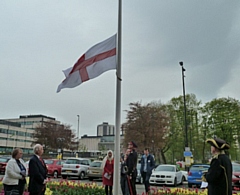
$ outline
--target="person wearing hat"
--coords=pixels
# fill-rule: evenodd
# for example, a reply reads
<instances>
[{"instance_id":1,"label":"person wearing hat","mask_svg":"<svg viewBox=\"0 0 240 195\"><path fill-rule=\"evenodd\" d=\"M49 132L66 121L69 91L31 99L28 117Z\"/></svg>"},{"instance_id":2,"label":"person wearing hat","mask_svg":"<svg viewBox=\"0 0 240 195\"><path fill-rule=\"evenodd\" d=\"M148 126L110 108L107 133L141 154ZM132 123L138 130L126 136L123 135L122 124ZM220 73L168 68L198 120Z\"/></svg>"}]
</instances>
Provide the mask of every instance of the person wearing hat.
<instances>
[{"instance_id":1,"label":"person wearing hat","mask_svg":"<svg viewBox=\"0 0 240 195\"><path fill-rule=\"evenodd\" d=\"M211 152L213 156L212 161L211 159L210 167L207 172L203 175L203 181L209 182L208 183L208 195L232 195L232 165L231 161L224 151L230 148L229 144L225 141L219 138L215 138L211 139L208 139L205 141L211 145Z\"/></svg>"},{"instance_id":2,"label":"person wearing hat","mask_svg":"<svg viewBox=\"0 0 240 195\"><path fill-rule=\"evenodd\" d=\"M136 195L136 188L135 184L137 175L137 162L138 156L136 150L135 152L135 148L137 148L137 146L134 141L130 141L128 144L128 148L130 151L130 152L126 161L126 165L128 168L127 177L130 184L129 183L129 187L130 195Z\"/></svg>"}]
</instances>

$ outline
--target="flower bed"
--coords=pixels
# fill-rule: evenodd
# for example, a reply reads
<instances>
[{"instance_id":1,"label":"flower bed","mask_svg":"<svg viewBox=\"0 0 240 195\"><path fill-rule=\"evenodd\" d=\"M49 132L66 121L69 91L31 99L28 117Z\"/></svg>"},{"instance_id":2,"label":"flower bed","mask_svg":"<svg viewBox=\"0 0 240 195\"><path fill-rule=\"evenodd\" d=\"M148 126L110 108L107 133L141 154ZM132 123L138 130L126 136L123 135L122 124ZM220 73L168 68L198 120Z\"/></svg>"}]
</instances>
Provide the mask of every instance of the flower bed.
<instances>
[{"instance_id":1,"label":"flower bed","mask_svg":"<svg viewBox=\"0 0 240 195\"><path fill-rule=\"evenodd\" d=\"M190 188L172 188L162 187L160 188L151 188L151 192L150 195L207 195L208 191L207 189ZM232 194L235 195L240 195L240 193L235 191L233 191ZM234 187L234 190L239 190L239 188Z\"/></svg>"},{"instance_id":2,"label":"flower bed","mask_svg":"<svg viewBox=\"0 0 240 195\"><path fill-rule=\"evenodd\" d=\"M155 194L158 195L207 195L207 189L190 188L168 188L165 187L161 188L157 189L157 190L152 188L151 191L152 194L155 195Z\"/></svg>"},{"instance_id":3,"label":"flower bed","mask_svg":"<svg viewBox=\"0 0 240 195\"><path fill-rule=\"evenodd\" d=\"M103 187L95 183L82 183L79 181L70 181L66 180L56 181L52 181L50 180L47 184L47 189L45 193L45 195L93 195L105 195L105 191ZM151 189L151 193L148 194L151 195L207 195L207 189L189 188L174 188L162 187L158 188L156 187L152 187ZM3 190L3 185L1 179L0 181L0 195L4 195ZM238 193L234 191L233 194L236 195L240 195L240 193ZM28 195L30 193L26 192L25 191L24 195ZM140 195L145 195L145 193L141 193L143 194L137 194Z\"/></svg>"},{"instance_id":4,"label":"flower bed","mask_svg":"<svg viewBox=\"0 0 240 195\"><path fill-rule=\"evenodd\" d=\"M93 195L91 194L98 195L105 195L105 191L103 187L98 185L95 183L82 183L78 181L78 182L63 180L59 182L48 182L47 187L49 190L49 194L45 193L47 195Z\"/></svg>"},{"instance_id":5,"label":"flower bed","mask_svg":"<svg viewBox=\"0 0 240 195\"><path fill-rule=\"evenodd\" d=\"M47 184L47 188L45 194L46 195L94 195L105 195L105 191L103 187L98 185L95 183L82 183L78 181L76 182L74 181L62 180L58 182L56 181L52 181L50 180ZM0 195L4 195L3 186L2 181L0 181ZM25 195L29 195L28 191L23 194Z\"/></svg>"}]
</instances>

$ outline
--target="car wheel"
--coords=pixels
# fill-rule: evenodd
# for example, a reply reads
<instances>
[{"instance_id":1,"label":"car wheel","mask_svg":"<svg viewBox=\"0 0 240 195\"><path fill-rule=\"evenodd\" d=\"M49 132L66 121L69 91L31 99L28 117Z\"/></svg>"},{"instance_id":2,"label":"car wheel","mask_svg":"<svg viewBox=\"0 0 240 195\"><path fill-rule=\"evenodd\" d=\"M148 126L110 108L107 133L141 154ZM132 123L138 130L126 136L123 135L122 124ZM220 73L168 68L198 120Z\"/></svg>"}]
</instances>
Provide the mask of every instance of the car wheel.
<instances>
[{"instance_id":1,"label":"car wheel","mask_svg":"<svg viewBox=\"0 0 240 195\"><path fill-rule=\"evenodd\" d=\"M174 187L178 186L177 185L177 178L175 178L174 181Z\"/></svg>"},{"instance_id":2,"label":"car wheel","mask_svg":"<svg viewBox=\"0 0 240 195\"><path fill-rule=\"evenodd\" d=\"M191 188L192 186L192 184L190 183L188 183L188 187Z\"/></svg>"},{"instance_id":3,"label":"car wheel","mask_svg":"<svg viewBox=\"0 0 240 195\"><path fill-rule=\"evenodd\" d=\"M53 176L54 178L58 178L58 172L56 171L54 171Z\"/></svg>"},{"instance_id":4,"label":"car wheel","mask_svg":"<svg viewBox=\"0 0 240 195\"><path fill-rule=\"evenodd\" d=\"M82 180L84 179L85 175L84 171L83 173L82 171L79 176L79 179Z\"/></svg>"},{"instance_id":5,"label":"car wheel","mask_svg":"<svg viewBox=\"0 0 240 195\"><path fill-rule=\"evenodd\" d=\"M62 175L63 180L64 179L67 179L67 176L66 175Z\"/></svg>"}]
</instances>

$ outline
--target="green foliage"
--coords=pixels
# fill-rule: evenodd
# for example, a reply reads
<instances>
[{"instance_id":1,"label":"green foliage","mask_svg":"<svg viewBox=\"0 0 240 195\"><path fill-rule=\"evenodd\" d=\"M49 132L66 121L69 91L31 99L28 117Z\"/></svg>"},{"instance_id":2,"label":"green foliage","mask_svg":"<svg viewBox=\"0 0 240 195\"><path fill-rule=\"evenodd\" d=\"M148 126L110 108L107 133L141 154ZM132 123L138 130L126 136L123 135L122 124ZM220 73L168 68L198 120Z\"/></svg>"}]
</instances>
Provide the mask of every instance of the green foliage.
<instances>
[{"instance_id":1,"label":"green foliage","mask_svg":"<svg viewBox=\"0 0 240 195\"><path fill-rule=\"evenodd\" d=\"M185 149L186 140L186 136L184 114L184 107L183 96L182 96L172 98L167 104L151 103L143 105L138 102L129 104L130 108L127 112L127 119L123 126L125 133L125 137L124 144L131 140L137 141L140 146L138 149L139 153L143 147L147 147L154 148L156 155L160 153L163 160L166 156L166 162L171 163L175 163L176 160L184 160L183 153ZM240 102L237 100L230 97L215 99L202 105L201 101L198 100L194 94L187 94L186 97L187 138L188 142L188 146L192 152L195 163L206 163L211 156L209 145L205 143L206 139L216 136L225 140L231 145L231 149L229 150L232 160L240 160L239 150L240 146Z\"/></svg>"},{"instance_id":2,"label":"green foliage","mask_svg":"<svg viewBox=\"0 0 240 195\"><path fill-rule=\"evenodd\" d=\"M202 126L204 127L204 131L207 137L215 137L213 136L219 137L227 141L231 146L230 154L232 154L232 160L238 160L237 153L239 153L239 145L240 137L239 133L240 129L240 103L239 101L232 98L218 98L220 99L215 99L210 102L206 103L204 107L202 109Z\"/></svg>"},{"instance_id":3,"label":"green foliage","mask_svg":"<svg viewBox=\"0 0 240 195\"><path fill-rule=\"evenodd\" d=\"M169 159L170 157L171 161L169 162L174 163L175 159L178 160L184 160L183 157L183 152L185 149L186 140L186 136L184 118L184 107L183 96L180 96L176 98L173 98L167 103L165 108L170 118L170 127L168 137L168 144L169 150L167 153ZM186 101L187 113L186 111L187 119L187 125L188 143L188 147L189 145L191 151L194 151L194 148L197 148L197 144L199 139L198 128L199 130L198 117L199 117L197 113L200 107L201 102L197 100L196 96L193 94L187 94L186 97ZM194 154L197 155L197 149Z\"/></svg>"}]
</instances>

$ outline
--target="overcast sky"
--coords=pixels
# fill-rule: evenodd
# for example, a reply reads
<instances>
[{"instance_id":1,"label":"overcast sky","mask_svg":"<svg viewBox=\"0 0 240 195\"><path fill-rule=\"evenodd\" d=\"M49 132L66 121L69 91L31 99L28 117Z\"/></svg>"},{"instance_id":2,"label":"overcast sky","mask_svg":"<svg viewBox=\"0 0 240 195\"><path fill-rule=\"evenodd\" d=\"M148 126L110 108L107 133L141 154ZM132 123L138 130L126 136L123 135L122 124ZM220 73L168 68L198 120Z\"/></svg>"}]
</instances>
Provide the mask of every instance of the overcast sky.
<instances>
[{"instance_id":1,"label":"overcast sky","mask_svg":"<svg viewBox=\"0 0 240 195\"><path fill-rule=\"evenodd\" d=\"M62 71L74 65L78 58L94 45L117 33L118 1L108 0L50 0L23 0L19 1L9 0L1 0L0 6L0 119L17 118L21 115L41 114L55 118L65 124L72 125L73 129L77 130L77 115L80 115L80 135L96 135L97 125L106 122L115 125L116 85L115 70L111 70L92 80L88 81L73 89L63 89L60 93L56 93L57 86L61 83L64 78ZM239 86L240 80L240 0L235 0L197 0L123 0L122 7L122 113L121 122L125 121L126 115L124 111L129 109L128 103L140 101L144 104L153 101L160 101L165 104L172 98L182 95L182 77L179 61L184 61L186 93L193 93L204 103L220 97L230 97L240 100L240 94Z\"/></svg>"}]
</instances>

